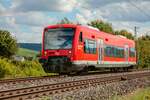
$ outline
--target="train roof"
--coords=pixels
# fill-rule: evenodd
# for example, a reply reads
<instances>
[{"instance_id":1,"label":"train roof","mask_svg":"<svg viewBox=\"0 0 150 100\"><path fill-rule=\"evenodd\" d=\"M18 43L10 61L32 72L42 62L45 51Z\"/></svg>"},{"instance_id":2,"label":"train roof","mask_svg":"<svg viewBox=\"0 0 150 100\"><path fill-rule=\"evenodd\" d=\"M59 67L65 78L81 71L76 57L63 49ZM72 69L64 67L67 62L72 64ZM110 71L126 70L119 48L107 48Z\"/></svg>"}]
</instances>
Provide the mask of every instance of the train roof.
<instances>
[{"instance_id":1,"label":"train roof","mask_svg":"<svg viewBox=\"0 0 150 100\"><path fill-rule=\"evenodd\" d=\"M55 24L57 25L52 25L45 27L48 28L56 28L61 27L59 28L63 27L66 28L64 27L68 28L66 27L71 28L83 28L89 31L96 33L98 36L100 34L104 37L108 39L110 39L117 40L115 39L122 41L134 44L134 41L127 38L123 36L119 35L115 35L104 32L97 29L93 27L85 25L75 24Z\"/></svg>"},{"instance_id":2,"label":"train roof","mask_svg":"<svg viewBox=\"0 0 150 100\"><path fill-rule=\"evenodd\" d=\"M58 28L61 27L59 28L64 27L68 28L66 27L71 28L75 28L79 25L71 24L55 24L57 25L52 25L45 27L48 28Z\"/></svg>"}]
</instances>

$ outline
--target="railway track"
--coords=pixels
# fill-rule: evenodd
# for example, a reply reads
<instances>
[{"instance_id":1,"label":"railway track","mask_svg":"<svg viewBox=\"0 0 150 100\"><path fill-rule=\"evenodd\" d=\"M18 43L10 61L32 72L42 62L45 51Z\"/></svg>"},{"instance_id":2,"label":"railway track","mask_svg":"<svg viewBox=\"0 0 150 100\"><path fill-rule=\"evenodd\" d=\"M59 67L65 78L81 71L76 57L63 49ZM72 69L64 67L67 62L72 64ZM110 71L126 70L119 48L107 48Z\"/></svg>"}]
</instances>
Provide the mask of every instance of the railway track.
<instances>
[{"instance_id":1,"label":"railway track","mask_svg":"<svg viewBox=\"0 0 150 100\"><path fill-rule=\"evenodd\" d=\"M27 82L41 80L45 80L55 78L63 78L67 76L65 75L60 75L62 76L58 75L54 75L52 76L48 76L34 77L23 78L9 79L4 79L0 80L0 84L15 84L23 82L26 82L27 80Z\"/></svg>"},{"instance_id":2,"label":"railway track","mask_svg":"<svg viewBox=\"0 0 150 100\"><path fill-rule=\"evenodd\" d=\"M129 80L137 78L146 77L150 77L150 72L149 70L147 71L133 72L118 74L116 76L116 74L112 76L108 76L97 78L86 79L74 81L62 82L63 83L50 84L38 86L29 87L25 88L15 89L3 91L0 91L0 100L23 100L35 98L45 96L51 95L53 94L65 92L72 91L74 90L87 88L91 86L94 86L102 84L106 84L108 83L121 81L125 80Z\"/></svg>"},{"instance_id":3,"label":"railway track","mask_svg":"<svg viewBox=\"0 0 150 100\"><path fill-rule=\"evenodd\" d=\"M57 78L64 78L68 76L66 75L51 75L53 76L48 76L34 77L23 78L9 79L4 79L0 80L0 85L4 85L5 84L9 85L14 84L14 85L17 84L27 82L41 81ZM102 71L99 72L93 72L95 73L91 72L87 74L88 75L92 75L101 74L109 74L110 73L115 74L109 71L101 72ZM146 69L142 70L132 70L135 72L141 71L150 70L150 69ZM75 76L81 76L81 75L76 75ZM116 72L119 73L123 73L121 72ZM85 75L83 75L82 76L85 76L87 76ZM75 75L71 75L72 76L74 76Z\"/></svg>"}]
</instances>

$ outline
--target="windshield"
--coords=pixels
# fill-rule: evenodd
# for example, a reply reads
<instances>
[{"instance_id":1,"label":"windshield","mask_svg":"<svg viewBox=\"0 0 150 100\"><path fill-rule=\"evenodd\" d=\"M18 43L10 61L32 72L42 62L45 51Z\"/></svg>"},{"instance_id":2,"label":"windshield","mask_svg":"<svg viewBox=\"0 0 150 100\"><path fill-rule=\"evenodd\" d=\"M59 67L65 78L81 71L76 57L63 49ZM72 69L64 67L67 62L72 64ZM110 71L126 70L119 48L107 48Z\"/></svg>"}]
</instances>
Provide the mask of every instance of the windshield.
<instances>
[{"instance_id":1,"label":"windshield","mask_svg":"<svg viewBox=\"0 0 150 100\"><path fill-rule=\"evenodd\" d=\"M45 31L44 40L44 48L47 49L68 49L72 48L72 43L74 31L74 29L70 28L58 28L56 29L47 29L49 30Z\"/></svg>"}]
</instances>

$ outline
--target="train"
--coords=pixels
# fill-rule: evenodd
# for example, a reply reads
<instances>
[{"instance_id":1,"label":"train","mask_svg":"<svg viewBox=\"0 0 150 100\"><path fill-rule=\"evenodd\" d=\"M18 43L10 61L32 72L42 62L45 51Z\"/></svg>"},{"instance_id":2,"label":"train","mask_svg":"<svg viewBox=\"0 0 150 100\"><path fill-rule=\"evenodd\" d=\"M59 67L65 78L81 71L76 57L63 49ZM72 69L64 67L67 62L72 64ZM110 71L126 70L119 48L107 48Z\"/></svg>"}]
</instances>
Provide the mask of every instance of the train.
<instances>
[{"instance_id":1,"label":"train","mask_svg":"<svg viewBox=\"0 0 150 100\"><path fill-rule=\"evenodd\" d=\"M135 44L134 40L127 39L126 37L119 35L114 35L101 31L96 28L89 26L85 25L73 24L58 24L56 25L51 25L44 28L42 36L42 51L41 56L39 60L43 67L46 72L61 73L69 73L85 71L90 70L106 69L115 70L121 69L123 70L127 70L131 68L135 65L136 65L136 55Z\"/></svg>"}]
</instances>

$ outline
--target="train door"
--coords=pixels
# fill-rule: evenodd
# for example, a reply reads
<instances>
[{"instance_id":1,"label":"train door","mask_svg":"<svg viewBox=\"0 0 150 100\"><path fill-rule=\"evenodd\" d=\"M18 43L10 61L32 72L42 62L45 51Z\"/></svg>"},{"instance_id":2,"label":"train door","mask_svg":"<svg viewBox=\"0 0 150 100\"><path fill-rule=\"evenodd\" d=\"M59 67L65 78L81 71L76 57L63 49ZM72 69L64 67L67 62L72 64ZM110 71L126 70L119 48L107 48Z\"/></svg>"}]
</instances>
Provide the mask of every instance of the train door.
<instances>
[{"instance_id":1,"label":"train door","mask_svg":"<svg viewBox=\"0 0 150 100\"><path fill-rule=\"evenodd\" d=\"M128 64L129 54L129 46L127 45L125 45L125 60Z\"/></svg>"},{"instance_id":2,"label":"train door","mask_svg":"<svg viewBox=\"0 0 150 100\"><path fill-rule=\"evenodd\" d=\"M103 58L103 39L98 39L98 43L97 41L98 45L98 64L102 64Z\"/></svg>"}]
</instances>

